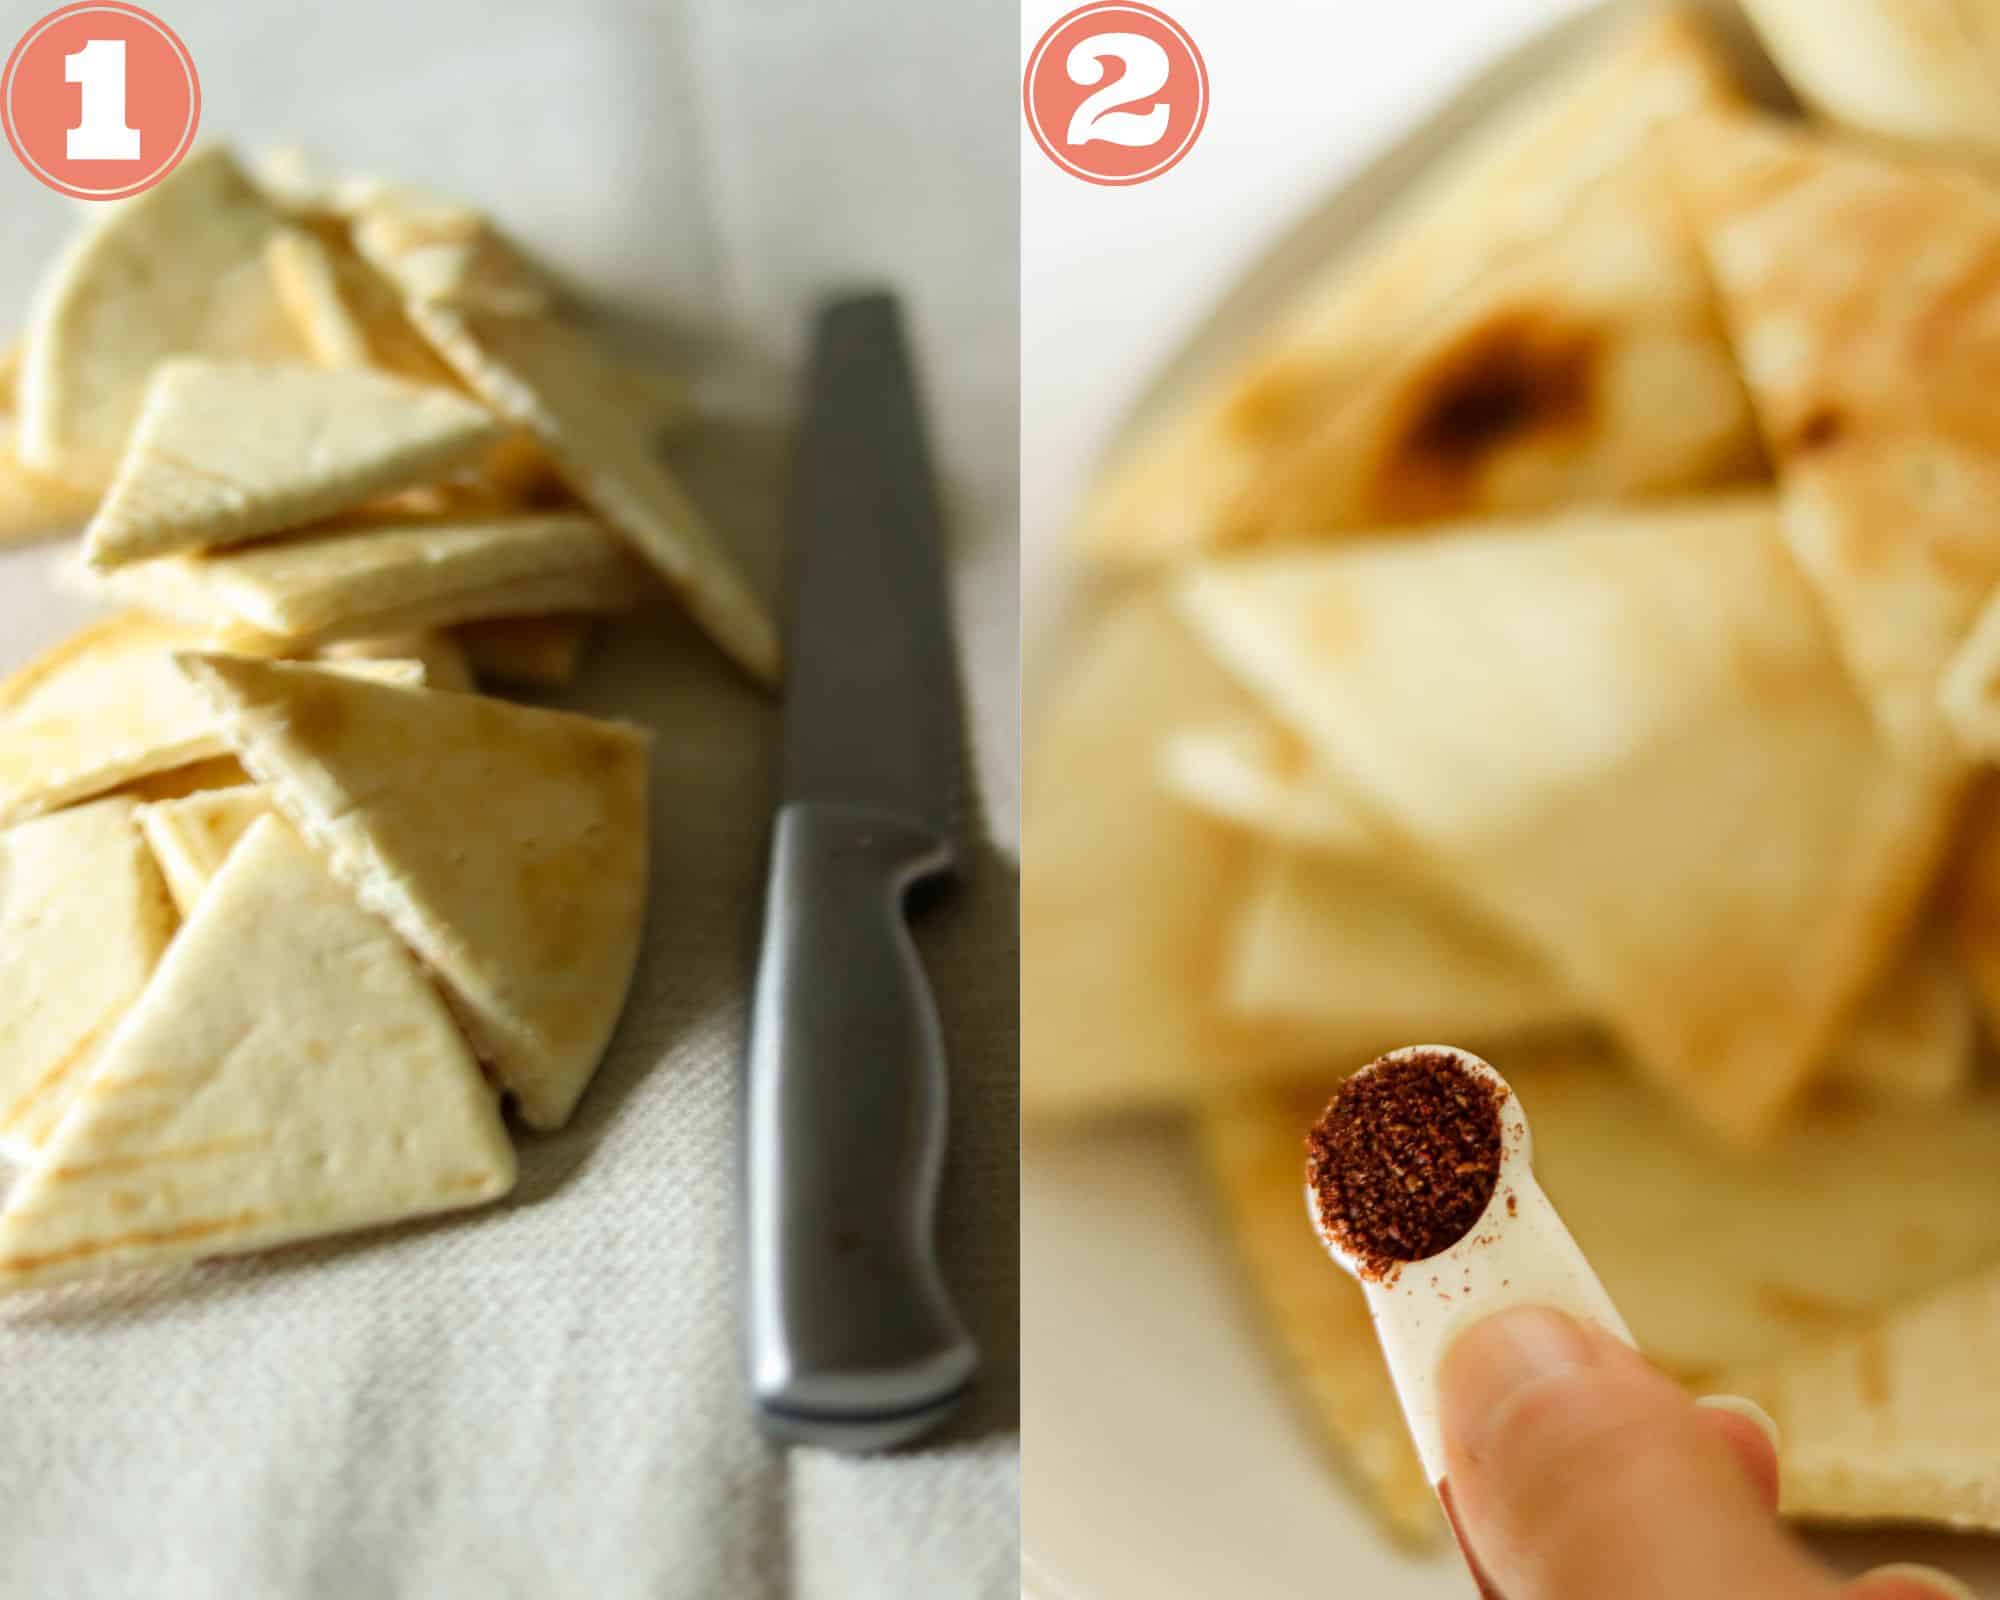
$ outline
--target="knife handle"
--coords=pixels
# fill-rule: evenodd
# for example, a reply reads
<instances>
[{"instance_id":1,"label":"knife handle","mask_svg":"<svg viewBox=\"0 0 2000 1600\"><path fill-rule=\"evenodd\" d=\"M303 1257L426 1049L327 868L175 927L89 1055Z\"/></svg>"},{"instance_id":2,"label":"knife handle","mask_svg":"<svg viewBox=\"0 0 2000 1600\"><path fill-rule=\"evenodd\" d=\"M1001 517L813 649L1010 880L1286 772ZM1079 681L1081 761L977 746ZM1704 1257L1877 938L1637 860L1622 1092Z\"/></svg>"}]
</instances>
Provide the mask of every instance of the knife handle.
<instances>
[{"instance_id":1,"label":"knife handle","mask_svg":"<svg viewBox=\"0 0 2000 1600\"><path fill-rule=\"evenodd\" d=\"M913 1438L941 1420L971 1384L977 1354L944 1289L932 1236L945 1139L946 1065L935 1007L905 921L904 898L912 884L950 870L950 849L932 832L902 820L831 805L796 803L777 814L749 1037L746 1105L749 1362L754 1399L768 1427L778 1434L840 1449L879 1449Z\"/></svg>"}]
</instances>

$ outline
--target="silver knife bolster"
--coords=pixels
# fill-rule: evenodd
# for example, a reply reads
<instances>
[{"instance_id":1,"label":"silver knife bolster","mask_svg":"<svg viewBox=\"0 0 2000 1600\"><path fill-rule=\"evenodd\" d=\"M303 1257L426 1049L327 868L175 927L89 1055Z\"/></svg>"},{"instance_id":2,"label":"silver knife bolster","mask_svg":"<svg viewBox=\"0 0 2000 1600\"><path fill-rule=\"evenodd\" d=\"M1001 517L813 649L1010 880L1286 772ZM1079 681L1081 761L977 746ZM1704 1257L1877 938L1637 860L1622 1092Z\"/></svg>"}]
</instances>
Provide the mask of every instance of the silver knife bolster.
<instances>
[{"instance_id":1,"label":"silver knife bolster","mask_svg":"<svg viewBox=\"0 0 2000 1600\"><path fill-rule=\"evenodd\" d=\"M975 1352L945 1293L933 1242L933 1221L945 1145L947 1068L934 1003L905 920L903 900L912 884L950 869L950 846L935 830L910 820L832 804L800 802L779 811L773 841L762 949L756 975L747 1062L748 1351L754 1396L767 1421L787 1435L860 1448L899 1442L929 1426L971 1382Z\"/></svg>"}]
</instances>

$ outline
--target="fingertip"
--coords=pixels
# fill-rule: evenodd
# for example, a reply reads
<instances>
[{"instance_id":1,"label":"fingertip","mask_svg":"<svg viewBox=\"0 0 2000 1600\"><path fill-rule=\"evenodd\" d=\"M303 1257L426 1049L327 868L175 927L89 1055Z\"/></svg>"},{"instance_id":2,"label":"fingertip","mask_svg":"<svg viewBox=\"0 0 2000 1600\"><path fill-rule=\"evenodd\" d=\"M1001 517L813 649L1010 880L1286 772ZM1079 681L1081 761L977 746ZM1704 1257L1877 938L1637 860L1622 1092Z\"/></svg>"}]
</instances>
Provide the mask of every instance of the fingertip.
<instances>
[{"instance_id":1,"label":"fingertip","mask_svg":"<svg viewBox=\"0 0 2000 1600\"><path fill-rule=\"evenodd\" d=\"M1599 1353L1591 1333L1568 1315L1546 1306L1522 1305L1502 1310L1469 1325L1446 1349L1438 1372L1441 1420L1445 1434L1473 1456L1482 1456L1494 1430L1504 1424L1509 1401L1523 1390L1594 1364Z\"/></svg>"},{"instance_id":2,"label":"fingertip","mask_svg":"<svg viewBox=\"0 0 2000 1600\"><path fill-rule=\"evenodd\" d=\"M1743 1396L1720 1394L1701 1397L1695 1403L1704 1414L1704 1423L1721 1436L1758 1491L1765 1508L1775 1512L1779 1504L1780 1488L1779 1452L1782 1444L1776 1423L1762 1407Z\"/></svg>"},{"instance_id":3,"label":"fingertip","mask_svg":"<svg viewBox=\"0 0 2000 1600\"><path fill-rule=\"evenodd\" d=\"M1752 1427L1768 1446L1770 1453L1775 1457L1781 1449L1781 1438L1776 1422L1765 1409L1747 1397L1729 1394L1713 1394L1698 1398L1695 1404L1706 1410L1743 1421Z\"/></svg>"},{"instance_id":4,"label":"fingertip","mask_svg":"<svg viewBox=\"0 0 2000 1600\"><path fill-rule=\"evenodd\" d=\"M1904 1563L1878 1568L1858 1579L1845 1592L1845 1600L1977 1600L1973 1590L1961 1580L1939 1569L1925 1565Z\"/></svg>"}]
</instances>

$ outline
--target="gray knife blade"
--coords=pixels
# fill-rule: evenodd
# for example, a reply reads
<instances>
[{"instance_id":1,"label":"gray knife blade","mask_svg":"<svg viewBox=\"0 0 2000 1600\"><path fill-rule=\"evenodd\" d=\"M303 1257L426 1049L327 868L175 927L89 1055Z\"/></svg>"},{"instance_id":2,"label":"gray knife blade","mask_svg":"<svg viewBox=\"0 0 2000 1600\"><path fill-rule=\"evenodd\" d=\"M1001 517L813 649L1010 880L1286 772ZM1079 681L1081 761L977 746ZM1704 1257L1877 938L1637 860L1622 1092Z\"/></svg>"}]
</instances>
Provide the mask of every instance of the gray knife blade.
<instances>
[{"instance_id":1,"label":"gray knife blade","mask_svg":"<svg viewBox=\"0 0 2000 1600\"><path fill-rule=\"evenodd\" d=\"M934 1004L905 919L908 890L953 869L963 739L938 507L899 310L892 296L873 292L829 302L817 319L805 420L795 454L788 530L791 574L783 763L746 1060L745 1161L747 1341L753 1398L768 1429L841 1450L884 1448L921 1434L948 1414L972 1383L977 1355L945 1292L931 1235L945 1143L946 1064Z\"/></svg>"}]
</instances>

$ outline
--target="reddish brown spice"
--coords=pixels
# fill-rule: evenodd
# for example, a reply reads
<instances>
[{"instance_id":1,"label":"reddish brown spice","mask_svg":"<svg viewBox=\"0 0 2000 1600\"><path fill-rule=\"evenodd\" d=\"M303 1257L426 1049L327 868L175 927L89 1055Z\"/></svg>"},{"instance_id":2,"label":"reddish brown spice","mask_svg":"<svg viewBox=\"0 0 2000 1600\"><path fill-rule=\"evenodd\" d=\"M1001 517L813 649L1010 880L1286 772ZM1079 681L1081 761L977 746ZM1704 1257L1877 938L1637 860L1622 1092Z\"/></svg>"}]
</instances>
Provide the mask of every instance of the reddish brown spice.
<instances>
[{"instance_id":1,"label":"reddish brown spice","mask_svg":"<svg viewBox=\"0 0 2000 1600\"><path fill-rule=\"evenodd\" d=\"M1501 1110L1507 1091L1465 1071L1451 1054L1433 1051L1379 1060L1344 1085L1307 1136L1307 1175L1322 1223L1367 1279L1388 1278L1404 1263L1427 1259L1458 1243L1479 1219L1494 1192L1502 1156Z\"/></svg>"}]
</instances>

